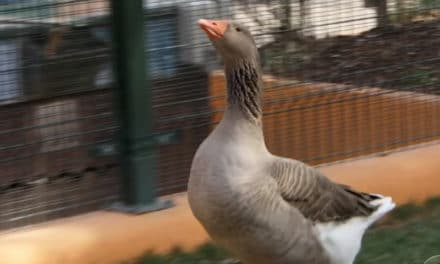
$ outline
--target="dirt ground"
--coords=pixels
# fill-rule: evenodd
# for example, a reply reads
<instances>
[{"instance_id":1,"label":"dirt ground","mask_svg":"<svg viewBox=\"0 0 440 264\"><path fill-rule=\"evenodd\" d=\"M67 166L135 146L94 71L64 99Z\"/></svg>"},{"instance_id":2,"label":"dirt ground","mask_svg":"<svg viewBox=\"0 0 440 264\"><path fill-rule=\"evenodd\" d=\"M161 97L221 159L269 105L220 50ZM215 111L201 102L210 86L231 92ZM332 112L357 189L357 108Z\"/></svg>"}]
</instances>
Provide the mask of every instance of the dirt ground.
<instances>
[{"instance_id":1,"label":"dirt ground","mask_svg":"<svg viewBox=\"0 0 440 264\"><path fill-rule=\"evenodd\" d=\"M356 260L355 264L365 264L384 263L391 264L414 263L421 263L433 256L439 255L437 242L440 236L438 229L440 226L440 199L435 198L430 200L422 206L411 204L404 205L397 208L380 223L378 223L368 230L364 238L361 251ZM201 246L197 250L190 252L186 252L176 249L168 255L162 255L148 254L140 259L136 264L164 264L168 263L181 264L241 264L241 262L228 256L227 252L211 243Z\"/></svg>"},{"instance_id":2,"label":"dirt ground","mask_svg":"<svg viewBox=\"0 0 440 264\"><path fill-rule=\"evenodd\" d=\"M356 36L345 36L333 37L320 40L305 39L301 41L281 41L262 48L263 62L266 70L278 75L292 77L305 81L315 81L341 83L363 86L370 86L402 90L410 90L433 94L440 94L440 10L427 13L422 17L415 17L410 23L400 24L394 24L385 28L376 28Z\"/></svg>"}]
</instances>

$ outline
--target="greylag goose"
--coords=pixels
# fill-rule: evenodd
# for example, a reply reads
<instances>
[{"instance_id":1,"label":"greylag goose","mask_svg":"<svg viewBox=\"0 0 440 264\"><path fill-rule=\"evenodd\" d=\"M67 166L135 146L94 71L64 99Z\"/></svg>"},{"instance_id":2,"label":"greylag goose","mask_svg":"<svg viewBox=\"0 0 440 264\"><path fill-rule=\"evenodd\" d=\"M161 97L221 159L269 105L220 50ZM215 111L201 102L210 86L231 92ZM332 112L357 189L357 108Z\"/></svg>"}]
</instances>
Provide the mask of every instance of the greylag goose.
<instances>
[{"instance_id":1,"label":"greylag goose","mask_svg":"<svg viewBox=\"0 0 440 264\"><path fill-rule=\"evenodd\" d=\"M262 127L262 100L263 84L258 51L252 37L247 28L235 22L206 20L201 19L198 23L205 32L223 59L227 84L227 108L220 123L199 147L193 159L188 187L188 197L191 209L194 215L215 242L226 249L246 264L328 264L352 264L360 248L363 234L369 226L394 208L393 199L381 195L358 192L345 185L334 183L316 169L296 160L275 156L268 151L265 144Z\"/></svg>"}]
</instances>

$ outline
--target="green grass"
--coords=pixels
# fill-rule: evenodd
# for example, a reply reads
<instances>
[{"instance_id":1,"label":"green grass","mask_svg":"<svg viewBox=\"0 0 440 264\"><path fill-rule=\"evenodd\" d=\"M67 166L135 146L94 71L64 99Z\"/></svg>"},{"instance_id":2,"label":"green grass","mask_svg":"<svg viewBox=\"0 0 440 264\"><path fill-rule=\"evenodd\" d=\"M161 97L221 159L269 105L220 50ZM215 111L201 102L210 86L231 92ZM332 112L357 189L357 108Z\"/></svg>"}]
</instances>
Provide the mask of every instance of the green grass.
<instances>
[{"instance_id":1,"label":"green grass","mask_svg":"<svg viewBox=\"0 0 440 264\"><path fill-rule=\"evenodd\" d=\"M398 264L423 264L425 260L434 255L440 255L440 209L437 208L432 212L400 225L388 227L380 227L370 230L365 237L362 250L357 258L357 264L377 263Z\"/></svg>"},{"instance_id":2,"label":"green grass","mask_svg":"<svg viewBox=\"0 0 440 264\"><path fill-rule=\"evenodd\" d=\"M430 199L424 206L419 206L412 204L408 204L395 209L391 215L383 221L368 231L364 238L363 246L361 252L357 258L356 264L374 264L378 263L391 264L423 264L425 260L434 255L440 255L440 198ZM147 254L136 262L138 264L223 264L232 263L227 253L223 250L211 244L206 244L194 252L186 253L177 249L167 255L161 255Z\"/></svg>"},{"instance_id":3,"label":"green grass","mask_svg":"<svg viewBox=\"0 0 440 264\"><path fill-rule=\"evenodd\" d=\"M440 7L440 0L422 0L421 3L422 1L422 6L426 8L428 8L439 9Z\"/></svg>"},{"instance_id":4,"label":"green grass","mask_svg":"<svg viewBox=\"0 0 440 264\"><path fill-rule=\"evenodd\" d=\"M198 248L196 251L187 253L182 251L178 249L173 250L170 254L166 255L156 255L151 253L147 254L138 261L137 264L219 264L228 259L229 258L226 252L212 244L207 244Z\"/></svg>"}]
</instances>

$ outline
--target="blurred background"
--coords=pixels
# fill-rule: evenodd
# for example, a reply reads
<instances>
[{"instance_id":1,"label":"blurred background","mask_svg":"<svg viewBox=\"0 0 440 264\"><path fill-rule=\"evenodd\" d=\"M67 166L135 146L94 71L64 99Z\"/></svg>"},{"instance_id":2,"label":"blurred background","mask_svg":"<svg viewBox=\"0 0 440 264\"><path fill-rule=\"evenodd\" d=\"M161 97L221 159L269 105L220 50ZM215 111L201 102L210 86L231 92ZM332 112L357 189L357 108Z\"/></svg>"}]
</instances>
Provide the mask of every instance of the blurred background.
<instances>
[{"instance_id":1,"label":"blurred background","mask_svg":"<svg viewBox=\"0 0 440 264\"><path fill-rule=\"evenodd\" d=\"M315 166L368 155L377 155L422 143L435 144L440 136L440 0L252 0L151 0L143 2L142 33L124 31L134 21L127 15L112 16L111 0L0 0L0 229L5 230L101 209L117 201L124 201L129 204L146 203L156 197L185 191L192 157L197 147L220 120L225 106L225 84L221 63L203 32L196 26L199 18L224 18L237 20L248 26L256 39L265 72L264 130L269 150L276 154L302 160ZM125 155L136 156L136 148L129 144L138 146L152 157L140 175L124 165ZM134 39L142 39L145 55L138 50L130 51ZM140 118L143 124L133 130L145 128L142 135L127 132ZM142 72L137 71L128 63L137 53L144 62L136 60ZM132 84L126 78L143 76L146 83ZM136 197L132 192L145 193Z\"/></svg>"}]
</instances>

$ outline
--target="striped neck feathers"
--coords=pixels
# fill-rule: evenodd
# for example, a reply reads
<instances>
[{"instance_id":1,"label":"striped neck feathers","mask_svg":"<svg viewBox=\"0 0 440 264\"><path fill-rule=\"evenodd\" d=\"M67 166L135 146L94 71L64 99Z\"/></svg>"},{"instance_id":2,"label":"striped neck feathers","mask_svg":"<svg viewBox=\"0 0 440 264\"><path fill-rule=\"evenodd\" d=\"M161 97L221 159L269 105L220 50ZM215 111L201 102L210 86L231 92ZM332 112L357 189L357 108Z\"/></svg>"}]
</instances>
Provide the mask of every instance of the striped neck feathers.
<instances>
[{"instance_id":1,"label":"striped neck feathers","mask_svg":"<svg viewBox=\"0 0 440 264\"><path fill-rule=\"evenodd\" d=\"M262 114L262 94L263 90L262 86L261 69L258 63L254 63L249 61L239 61L241 62L234 63L233 66L227 67L225 69L227 81L227 86L228 104L230 108L237 109L250 121L255 121L260 122Z\"/></svg>"}]
</instances>

